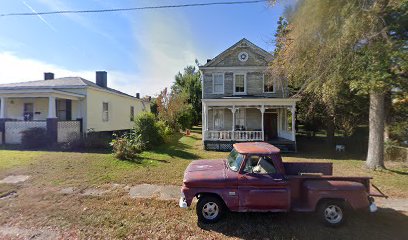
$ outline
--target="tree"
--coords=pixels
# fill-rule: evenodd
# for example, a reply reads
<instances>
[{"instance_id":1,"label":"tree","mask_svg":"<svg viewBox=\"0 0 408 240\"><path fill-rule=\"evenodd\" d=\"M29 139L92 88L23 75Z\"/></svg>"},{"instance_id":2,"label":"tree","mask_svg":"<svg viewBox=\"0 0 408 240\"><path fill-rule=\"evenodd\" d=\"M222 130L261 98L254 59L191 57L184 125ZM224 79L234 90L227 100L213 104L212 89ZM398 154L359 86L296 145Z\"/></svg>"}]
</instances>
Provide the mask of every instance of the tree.
<instances>
[{"instance_id":1,"label":"tree","mask_svg":"<svg viewBox=\"0 0 408 240\"><path fill-rule=\"evenodd\" d=\"M177 94L183 95L187 99L187 103L192 105L191 114L193 118L193 124L199 124L201 120L202 105L201 104L201 83L200 78L201 80L200 72L193 66L187 66L182 74L180 71L175 77L175 81L172 87L172 93Z\"/></svg>"},{"instance_id":2,"label":"tree","mask_svg":"<svg viewBox=\"0 0 408 240\"><path fill-rule=\"evenodd\" d=\"M369 130L369 147L367 156L366 165L369 169L383 168L384 130L384 96L386 92L393 88L401 86L402 79L406 79L407 33L407 1L385 0L361 1L362 0L342 1L314 0L316 1L300 1L293 12L288 18L287 31L284 44L276 55L273 66L277 65L275 71L283 72L292 84L298 87L300 93L314 93L324 104L328 116L334 123L336 110L340 97L347 89L356 94L365 94L370 96Z\"/></svg>"}]
</instances>

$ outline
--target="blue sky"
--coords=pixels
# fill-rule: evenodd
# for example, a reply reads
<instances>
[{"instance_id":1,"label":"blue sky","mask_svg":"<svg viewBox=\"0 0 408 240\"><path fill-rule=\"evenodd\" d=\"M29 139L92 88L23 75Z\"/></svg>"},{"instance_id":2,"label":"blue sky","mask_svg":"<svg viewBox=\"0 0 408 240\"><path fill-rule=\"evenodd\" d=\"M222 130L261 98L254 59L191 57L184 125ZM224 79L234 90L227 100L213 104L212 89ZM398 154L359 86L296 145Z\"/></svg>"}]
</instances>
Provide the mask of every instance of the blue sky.
<instances>
[{"instance_id":1,"label":"blue sky","mask_svg":"<svg viewBox=\"0 0 408 240\"><path fill-rule=\"evenodd\" d=\"M122 91L132 94L139 92L143 95L155 95L162 89L172 83L175 74L187 65L193 65L195 59L204 64L207 58L212 58L244 37L268 51L273 51L273 36L276 30L276 23L283 10L283 6L268 6L265 2L251 5L215 6L104 13L53 15L17 17L13 16L0 18L0 83L43 79L42 73L48 71L55 72L56 77L73 76L81 76L94 82L94 72L99 69L108 71L108 85ZM2 0L0 4L0 13L19 12L116 8L210 2L231 1L230 0L88 0Z\"/></svg>"}]
</instances>

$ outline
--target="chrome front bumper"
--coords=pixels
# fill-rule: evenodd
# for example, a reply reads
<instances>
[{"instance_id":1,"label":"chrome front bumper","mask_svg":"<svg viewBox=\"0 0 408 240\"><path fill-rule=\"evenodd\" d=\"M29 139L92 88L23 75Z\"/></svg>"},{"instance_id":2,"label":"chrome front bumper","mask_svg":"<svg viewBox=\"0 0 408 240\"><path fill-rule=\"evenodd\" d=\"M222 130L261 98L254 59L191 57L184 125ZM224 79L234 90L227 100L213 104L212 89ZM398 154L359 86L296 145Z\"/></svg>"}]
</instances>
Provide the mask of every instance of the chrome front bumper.
<instances>
[{"instance_id":1,"label":"chrome front bumper","mask_svg":"<svg viewBox=\"0 0 408 240\"><path fill-rule=\"evenodd\" d=\"M369 207L370 212L374 213L374 211L375 213L378 209L375 203L373 202L372 202Z\"/></svg>"}]
</instances>

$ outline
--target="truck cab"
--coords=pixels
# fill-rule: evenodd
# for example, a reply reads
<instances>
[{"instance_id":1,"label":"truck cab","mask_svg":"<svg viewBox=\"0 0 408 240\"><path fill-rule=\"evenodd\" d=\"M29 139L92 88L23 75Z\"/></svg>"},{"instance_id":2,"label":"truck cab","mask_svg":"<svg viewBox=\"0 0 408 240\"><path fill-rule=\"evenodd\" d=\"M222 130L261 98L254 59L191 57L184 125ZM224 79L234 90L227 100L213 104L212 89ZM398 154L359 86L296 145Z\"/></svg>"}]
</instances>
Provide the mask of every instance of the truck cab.
<instances>
[{"instance_id":1,"label":"truck cab","mask_svg":"<svg viewBox=\"0 0 408 240\"><path fill-rule=\"evenodd\" d=\"M311 212L317 211L325 223L332 226L340 225L344 220L345 208L377 210L370 192L369 177L332 177L332 163L283 163L281 157L279 149L270 144L262 142L234 143L234 147L227 159L211 160L197 160L190 163L185 172L181 191L182 195L179 203L180 207L190 207L193 198L199 198L196 209L199 221L211 223L220 220L226 210L241 212L288 212L292 211Z\"/></svg>"}]
</instances>

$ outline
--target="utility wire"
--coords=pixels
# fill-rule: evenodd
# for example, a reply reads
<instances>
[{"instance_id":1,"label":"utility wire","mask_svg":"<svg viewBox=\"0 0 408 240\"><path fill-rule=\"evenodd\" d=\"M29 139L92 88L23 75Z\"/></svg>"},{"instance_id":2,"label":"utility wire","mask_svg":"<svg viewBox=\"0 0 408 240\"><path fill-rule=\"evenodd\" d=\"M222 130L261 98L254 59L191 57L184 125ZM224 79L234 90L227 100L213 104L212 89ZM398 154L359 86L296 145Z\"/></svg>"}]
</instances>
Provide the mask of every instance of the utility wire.
<instances>
[{"instance_id":1,"label":"utility wire","mask_svg":"<svg viewBox=\"0 0 408 240\"><path fill-rule=\"evenodd\" d=\"M15 16L35 16L42 15L65 14L89 13L104 13L109 12L132 11L140 10L157 9L176 8L193 7L197 7L217 5L233 5L248 4L252 4L271 1L269 0L249 0L245 1L241 1L221 2L199 3L189 4L169 5L149 6L140 7L124 8L105 9L83 10L69 10L53 11L35 12L37 13L31 12L9 13L0 14L0 17Z\"/></svg>"}]
</instances>

